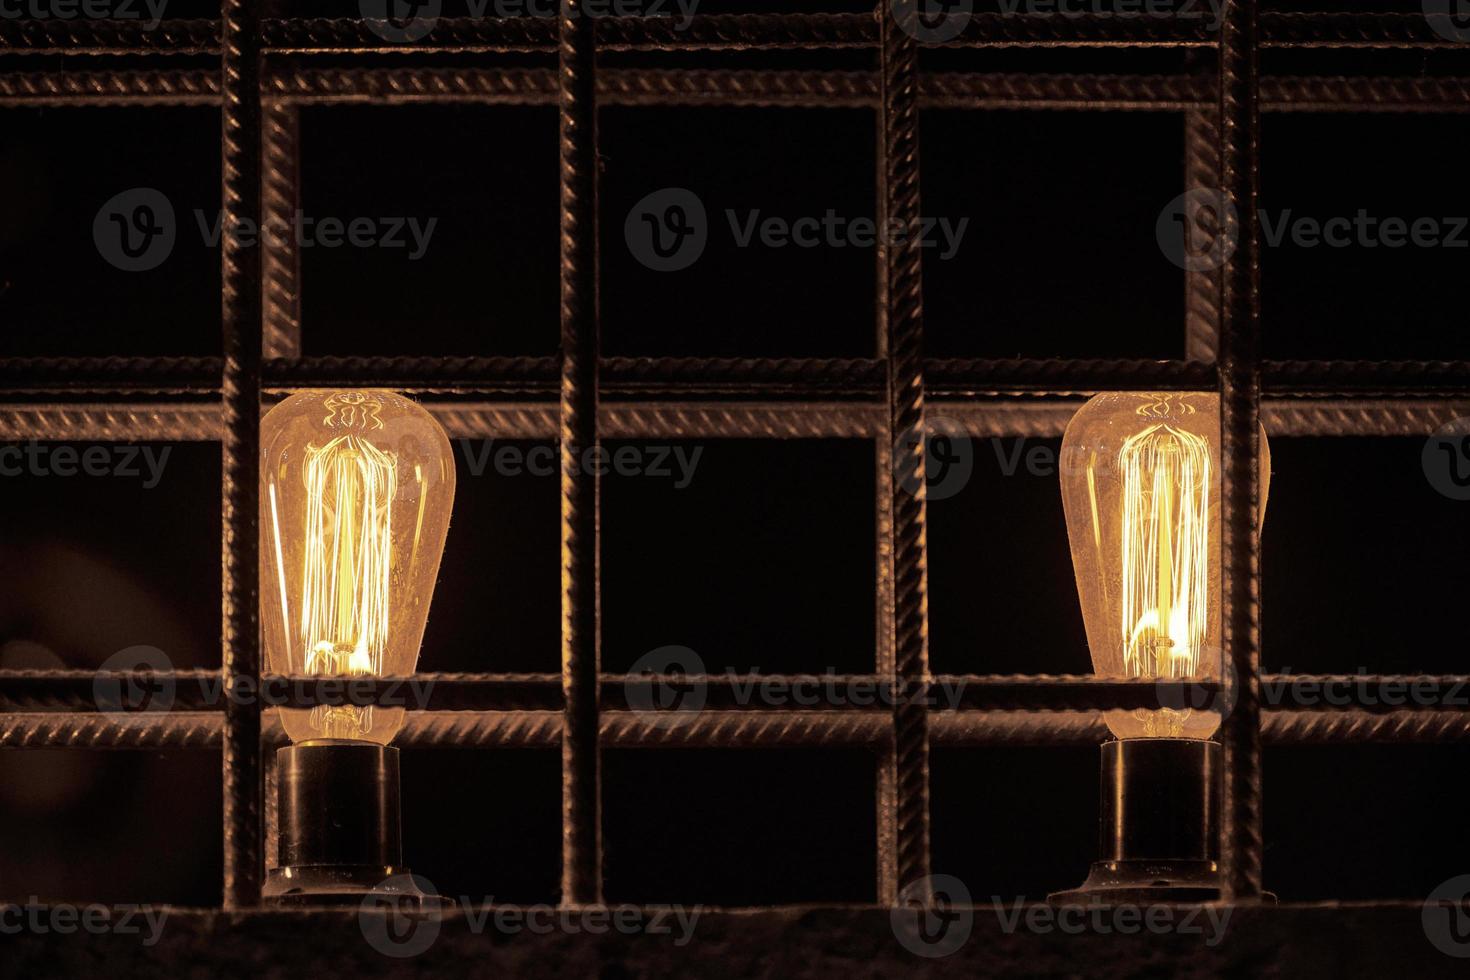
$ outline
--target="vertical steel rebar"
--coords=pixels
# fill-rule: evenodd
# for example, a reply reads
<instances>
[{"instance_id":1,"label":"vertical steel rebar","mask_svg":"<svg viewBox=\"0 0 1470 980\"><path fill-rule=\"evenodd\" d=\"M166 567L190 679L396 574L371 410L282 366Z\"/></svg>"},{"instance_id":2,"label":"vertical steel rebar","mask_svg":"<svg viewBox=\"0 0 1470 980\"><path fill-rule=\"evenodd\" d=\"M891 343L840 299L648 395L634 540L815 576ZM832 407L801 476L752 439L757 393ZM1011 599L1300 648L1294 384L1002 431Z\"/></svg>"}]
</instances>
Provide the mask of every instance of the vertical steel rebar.
<instances>
[{"instance_id":1,"label":"vertical steel rebar","mask_svg":"<svg viewBox=\"0 0 1470 980\"><path fill-rule=\"evenodd\" d=\"M1218 356L1220 305L1220 270L1198 269L1185 271L1185 357L1189 360L1213 364ZM1190 110L1184 113L1184 186L1186 192L1215 190L1219 179L1218 133L1212 112Z\"/></svg>"},{"instance_id":2,"label":"vertical steel rebar","mask_svg":"<svg viewBox=\"0 0 1470 980\"><path fill-rule=\"evenodd\" d=\"M875 526L876 534L875 673L896 686L897 680L894 640L893 499L894 492L892 435L886 433L875 441ZM876 791L877 898L880 905L891 907L897 904L900 887L897 862L897 757L892 738L876 754ZM887 248L881 235L876 241L875 354L880 359L888 358L888 313ZM886 136L880 117L875 113L875 209L878 228L886 228Z\"/></svg>"},{"instance_id":3,"label":"vertical steel rebar","mask_svg":"<svg viewBox=\"0 0 1470 980\"><path fill-rule=\"evenodd\" d=\"M893 454L892 545L894 604L894 660L899 689L894 708L897 876L904 888L929 876L929 757L927 708L928 640L924 396L922 368L922 258L920 247L919 147L917 89L917 7L911 0L886 8L882 17L882 52L883 210L890 226L904 228L904 234L887 246L885 268L889 435Z\"/></svg>"},{"instance_id":4,"label":"vertical steel rebar","mask_svg":"<svg viewBox=\"0 0 1470 980\"><path fill-rule=\"evenodd\" d=\"M581 0L561 0L559 20L559 93L561 308L560 450L561 456L562 677L564 694L562 900L569 905L601 902L601 847L598 724L599 638L598 634L599 482L595 470L582 465L584 452L597 446L597 379L598 335L596 217L596 120L593 23Z\"/></svg>"},{"instance_id":5,"label":"vertical steel rebar","mask_svg":"<svg viewBox=\"0 0 1470 980\"><path fill-rule=\"evenodd\" d=\"M1223 726L1225 787L1221 825L1223 878L1227 900L1255 901L1262 891L1261 766L1259 682L1259 542L1258 538L1260 358L1258 216L1258 154L1257 17L1255 0L1225 0L1220 39L1220 145L1221 185L1233 209L1226 217L1234 226L1234 248L1223 270L1220 374L1223 481L1223 640L1236 681L1234 704Z\"/></svg>"},{"instance_id":6,"label":"vertical steel rebar","mask_svg":"<svg viewBox=\"0 0 1470 980\"><path fill-rule=\"evenodd\" d=\"M271 234L261 236L263 272L265 289L263 355L268 358L292 358L300 356L301 348L299 248L294 235ZM264 163L262 203L264 221L278 228L293 227L294 212L300 207L300 179L299 104L276 98L266 104L263 115Z\"/></svg>"},{"instance_id":7,"label":"vertical steel rebar","mask_svg":"<svg viewBox=\"0 0 1470 980\"><path fill-rule=\"evenodd\" d=\"M246 0L224 0L222 14L223 98L222 113L222 288L221 305L223 342L222 405L222 669L226 685L244 683L256 690L260 669L258 619L258 495L260 372L262 325L260 250L242 244L240 229L259 226L261 211L260 162L260 25L257 5ZM230 698L226 701L223 745L224 905L230 909L259 904L262 867L262 780L259 701Z\"/></svg>"}]
</instances>

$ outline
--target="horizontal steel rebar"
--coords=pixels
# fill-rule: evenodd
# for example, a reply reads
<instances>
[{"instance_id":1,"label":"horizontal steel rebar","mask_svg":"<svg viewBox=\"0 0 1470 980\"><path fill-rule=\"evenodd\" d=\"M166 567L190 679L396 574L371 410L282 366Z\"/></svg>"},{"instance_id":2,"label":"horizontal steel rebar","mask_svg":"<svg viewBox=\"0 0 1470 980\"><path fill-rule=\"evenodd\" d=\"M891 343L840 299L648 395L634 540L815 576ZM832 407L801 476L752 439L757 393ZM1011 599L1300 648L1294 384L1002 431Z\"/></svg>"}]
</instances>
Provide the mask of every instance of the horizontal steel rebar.
<instances>
[{"instance_id":1,"label":"horizontal steel rebar","mask_svg":"<svg viewBox=\"0 0 1470 980\"><path fill-rule=\"evenodd\" d=\"M670 692L702 709L778 707L786 711L822 712L856 709L882 713L898 698L914 696L934 711L1090 711L1214 703L1222 697L1216 682L1203 678L1125 680L1083 675L934 675L910 695L899 690L889 675L725 673L704 675L600 675L601 702L612 710L656 705L665 703ZM231 699L259 699L267 705L374 704L438 711L554 711L562 705L559 674L424 673L402 678L262 676L259 684L224 690L219 671L195 669L178 671L0 670L0 711L63 709L127 714L133 702L145 702L157 710L219 710ZM1268 674L1261 677L1261 703L1266 710L1301 708L1313 710L1388 712L1411 706L1419 710L1470 709L1470 675L1326 675Z\"/></svg>"},{"instance_id":2,"label":"horizontal steel rebar","mask_svg":"<svg viewBox=\"0 0 1470 980\"><path fill-rule=\"evenodd\" d=\"M597 44L601 50L671 51L704 50L872 48L878 44L878 25L873 13L696 15L685 25L675 17L603 17L596 24ZM439 18L424 38L407 44L390 39L384 23L355 19L302 18L265 20L261 28L267 54L364 53L420 54L434 51L551 52L555 43L554 24L546 18ZM1027 14L977 13L966 17L963 31L947 43L953 46L1028 47L1209 47L1217 37L1202 9L1198 17L1112 16L1105 14ZM215 20L165 19L152 30L141 20L20 20L0 19L0 52L23 54L217 54L219 27ZM1261 45L1266 48L1383 48L1452 47L1454 33L1436 31L1429 16L1419 13L1263 12L1260 16Z\"/></svg>"},{"instance_id":3,"label":"horizontal steel rebar","mask_svg":"<svg viewBox=\"0 0 1470 980\"><path fill-rule=\"evenodd\" d=\"M892 739L889 720L880 713L852 711L796 712L758 711L713 711L664 714L652 719L626 711L609 711L601 717L600 742L606 748L883 747ZM172 712L106 713L23 712L0 714L0 748L158 749L163 748L217 749L221 743L222 715L217 712ZM1470 738L1470 711L1398 709L1381 713L1296 709L1267 712L1263 718L1263 738L1270 745L1450 742ZM930 714L931 740L946 747L1015 746L1060 747L1098 744L1111 736L1097 713L1065 713L944 711ZM560 711L482 712L478 711L407 712L403 730L394 743L402 748L556 748L562 736ZM268 744L285 744L286 736L269 714L262 735Z\"/></svg>"},{"instance_id":4,"label":"horizontal steel rebar","mask_svg":"<svg viewBox=\"0 0 1470 980\"><path fill-rule=\"evenodd\" d=\"M661 395L712 396L877 397L883 362L872 358L610 358L601 360L604 392L612 399ZM548 397L555 394L554 357L320 357L266 362L265 388L275 390L334 385L376 385L439 394L501 393L526 397ZM1211 365L1185 360L969 358L926 360L926 378L938 398L996 393L1067 394L1092 391L1149 389L1204 390L1215 384ZM207 397L217 393L218 359L204 357L16 358L0 358L0 392L72 401L83 395L176 393ZM1309 394L1315 397L1389 395L1423 397L1434 394L1470 394L1470 361L1267 361L1263 367L1265 388L1273 395Z\"/></svg>"},{"instance_id":5,"label":"horizontal steel rebar","mask_svg":"<svg viewBox=\"0 0 1470 980\"><path fill-rule=\"evenodd\" d=\"M1028 73L979 73L944 71L920 76L919 103L930 108L1147 110L1156 111L1211 108L1214 83L1208 76ZM877 107L879 79L870 71L605 69L598 74L599 103L626 106L776 106L822 108ZM264 74L263 94L296 103L362 103L473 102L483 104L554 104L557 95L555 72L548 68L440 68L412 67L285 68ZM0 105L77 106L114 105L216 105L221 98L218 74L209 70L158 70L15 72L0 74ZM1267 111L1459 111L1470 109L1470 78L1454 77L1326 76L1279 75L1262 78L1262 108Z\"/></svg>"},{"instance_id":6,"label":"horizontal steel rebar","mask_svg":"<svg viewBox=\"0 0 1470 980\"><path fill-rule=\"evenodd\" d=\"M608 402L600 406L600 432L609 439L741 438L878 438L884 430L881 405L859 402L681 401L672 400ZM219 411L211 406L169 402L107 403L87 405L41 404L0 404L0 440L207 441L219 439ZM1456 418L1470 417L1470 400L1420 398L1372 399L1276 399L1263 402L1263 422L1270 437L1334 436L1426 436ZM979 437L1058 438L1081 402L1079 398L1045 398L972 400L931 399L929 426L933 430ZM453 438L553 439L556 432L554 405L518 402L438 401L427 406Z\"/></svg>"}]
</instances>

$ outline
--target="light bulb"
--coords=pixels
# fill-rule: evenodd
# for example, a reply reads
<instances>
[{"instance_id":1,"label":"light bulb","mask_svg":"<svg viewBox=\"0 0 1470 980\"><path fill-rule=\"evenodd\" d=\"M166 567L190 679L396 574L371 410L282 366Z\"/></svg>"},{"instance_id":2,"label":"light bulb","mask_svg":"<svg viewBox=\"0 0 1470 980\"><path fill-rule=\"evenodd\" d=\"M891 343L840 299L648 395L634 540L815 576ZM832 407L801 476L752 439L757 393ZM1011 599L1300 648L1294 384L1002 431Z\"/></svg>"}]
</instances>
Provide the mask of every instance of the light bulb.
<instances>
[{"instance_id":1,"label":"light bulb","mask_svg":"<svg viewBox=\"0 0 1470 980\"><path fill-rule=\"evenodd\" d=\"M268 665L276 674L346 677L405 676L415 669L452 509L455 475L451 446L443 429L422 406L391 391L322 389L297 392L271 409L261 421L261 585L262 627ZM403 725L404 707L333 705L281 709L284 728L293 742L321 739L371 742L386 746Z\"/></svg>"},{"instance_id":2,"label":"light bulb","mask_svg":"<svg viewBox=\"0 0 1470 980\"><path fill-rule=\"evenodd\" d=\"M1064 434L1059 470L1073 561L1091 657L1099 677L1153 679L1221 677L1221 597L1222 593L1220 412L1218 394L1113 392L1094 397L1073 416ZM1218 712L1182 707L1106 712L1107 725L1117 738L1209 738L1221 724ZM1263 429L1260 433L1260 515L1264 513L1270 473L1269 446Z\"/></svg>"}]
</instances>

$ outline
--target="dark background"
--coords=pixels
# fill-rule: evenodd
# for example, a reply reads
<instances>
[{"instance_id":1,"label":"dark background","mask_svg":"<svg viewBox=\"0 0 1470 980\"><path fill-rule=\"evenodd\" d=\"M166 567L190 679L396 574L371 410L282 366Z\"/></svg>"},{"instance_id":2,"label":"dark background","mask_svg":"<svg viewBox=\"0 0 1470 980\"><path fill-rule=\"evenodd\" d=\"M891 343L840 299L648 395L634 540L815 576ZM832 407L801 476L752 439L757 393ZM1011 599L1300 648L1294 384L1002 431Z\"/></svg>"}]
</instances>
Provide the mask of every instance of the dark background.
<instances>
[{"instance_id":1,"label":"dark background","mask_svg":"<svg viewBox=\"0 0 1470 980\"><path fill-rule=\"evenodd\" d=\"M734 248L720 218L727 207L772 215L873 214L875 118L864 110L608 109L602 113L602 349L628 355L872 356L875 276L871 250ZM1167 113L925 111L922 120L924 213L971 221L957 256L925 261L926 342L933 356L1182 357L1182 276L1154 243L1155 216L1182 188L1182 119ZM310 215L438 218L427 256L345 248L304 253L304 344L307 354L554 354L557 340L556 121L552 108L312 107L302 121L304 208ZM868 671L874 642L873 449L866 442L700 440L704 456L689 488L652 478L609 477L603 496L604 668L616 672L664 644L694 648L710 670ZM218 354L218 256L193 232L192 210L218 208L219 113L177 109L0 110L0 354ZM1272 438L1272 492L1263 541L1263 639L1266 670L1463 672L1470 506L1437 495L1420 470L1421 439ZM219 665L219 459L214 445L179 444L156 489L122 478L0 478L0 667L94 667L123 646L157 645L180 667ZM874 769L862 751L608 751L604 784L608 899L736 904L874 899ZM214 752L0 752L0 899L219 902L221 785ZM1267 749L1265 760L1266 885L1283 899L1418 897L1470 866L1459 801L1470 748L1402 746ZM930 505L932 665L937 672L1089 672L1055 475L1003 474L1010 439L974 444L975 474L963 492ZM455 515L420 664L423 670L558 670L557 486L550 477L471 476L462 455ZM932 791L934 870L959 876L976 896L1038 896L1080 882L1096 850L1096 749L935 750ZM1465 250L1282 248L1263 250L1264 345L1271 358L1462 358L1470 355L1464 320ZM556 899L560 781L555 751L405 750L406 856L445 893L518 902ZM1283 114L1264 119L1262 205L1272 214L1470 215L1464 116ZM634 261L621 234L631 204L666 185L695 190L717 221L706 254L688 271L656 274ZM165 192L182 218L176 251L154 272L121 273L98 257L90 229L99 205L120 191L145 185ZM1177 53L958 52L932 63L984 70L1177 70ZM1325 53L1296 70L1465 72L1464 54ZM714 62L870 65L869 53L708 59ZM708 2L705 12L761 6Z\"/></svg>"}]
</instances>

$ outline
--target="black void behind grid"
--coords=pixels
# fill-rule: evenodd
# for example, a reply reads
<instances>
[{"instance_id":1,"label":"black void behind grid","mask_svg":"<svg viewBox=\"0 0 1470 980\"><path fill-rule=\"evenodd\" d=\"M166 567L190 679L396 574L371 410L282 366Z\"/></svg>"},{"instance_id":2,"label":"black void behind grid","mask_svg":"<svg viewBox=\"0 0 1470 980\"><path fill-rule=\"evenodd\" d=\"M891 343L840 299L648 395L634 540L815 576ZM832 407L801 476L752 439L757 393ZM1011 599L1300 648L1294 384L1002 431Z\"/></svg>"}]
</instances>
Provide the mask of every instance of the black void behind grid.
<instances>
[{"instance_id":1,"label":"black void behind grid","mask_svg":"<svg viewBox=\"0 0 1470 980\"><path fill-rule=\"evenodd\" d=\"M1256 220L1241 223L1237 247L1220 272L1186 275L1184 361L924 359L922 263L916 240L879 252L877 358L807 359L601 357L598 339L597 160L596 106L738 105L873 109L879 148L877 212L912 228L920 221L920 107L1178 111L1185 120L1186 187L1220 187L1240 215L1256 215L1260 111L1463 112L1470 108L1470 77L1265 75L1256 69L1260 49L1418 50L1451 45L1420 14L1258 14L1254 3L1226 2L1219 32L1184 19L976 14L948 45L967 48L1198 49L1192 73L1159 75L920 72L920 44L882 6L873 14L697 15L685 31L651 18L592 19L567 0L558 19L443 19L421 43L389 44L364 20L263 18L252 4L226 0L220 21L165 21L153 32L118 23L0 21L0 50L14 67L0 75L0 106L219 106L222 113L222 207L227 219L286 218L299 202L299 117L302 106L348 103L546 104L559 106L561 355L557 357L301 357L300 259L289 240L246 249L226 234L222 250L223 358L8 358L0 361L0 435L7 439L218 440L223 448L223 678L259 680L256 481L261 404L297 388L330 384L390 386L422 394L452 437L556 438L568 455L603 438L845 438L871 441L876 463L877 642L872 676L914 696L893 709L743 709L708 677L710 710L652 723L628 708L628 691L653 680L598 672L598 478L571 466L561 476L561 675L437 674L430 704L411 715L396 745L562 748L562 902L593 903L602 899L599 756L602 748L845 746L872 749L877 763L877 904L929 873L929 746L1097 744L1106 735L1097 710L1157 703L1160 686L1056 675L967 675L958 705L917 706L936 682L928 663L926 506L923 451L912 437L936 407L972 435L1057 436L1087 393L1103 390L1218 388L1223 406L1226 649L1240 686L1223 730L1227 785L1222 848L1229 897L1247 905L1262 894L1261 743L1453 741L1470 735L1470 712L1357 703L1316 710L1260 705L1257 419L1274 435L1425 435L1470 409L1470 362L1262 361ZM255 706L180 704L177 711L120 716L93 711L91 671L0 673L0 746L221 749L224 775L224 907L258 906L267 832L265 758L283 738ZM847 49L873 51L874 70L597 68L596 52ZM554 66L484 67L502 54L554 60ZM175 67L180 56L220 59L218 68ZM1323 678L1289 674L1263 680L1311 684ZM1374 676L1369 685L1423 679ZM125 55L128 69L98 67Z\"/></svg>"}]
</instances>

